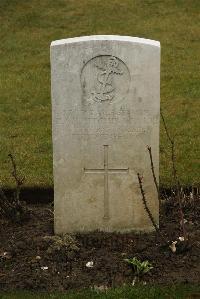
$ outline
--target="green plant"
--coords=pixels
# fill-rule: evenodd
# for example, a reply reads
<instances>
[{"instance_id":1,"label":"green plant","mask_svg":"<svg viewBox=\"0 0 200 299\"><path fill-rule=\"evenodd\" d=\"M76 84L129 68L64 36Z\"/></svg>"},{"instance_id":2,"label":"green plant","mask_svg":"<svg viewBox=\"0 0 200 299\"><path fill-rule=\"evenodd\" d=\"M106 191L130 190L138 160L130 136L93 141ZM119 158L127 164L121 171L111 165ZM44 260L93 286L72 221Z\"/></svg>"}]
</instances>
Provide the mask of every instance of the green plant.
<instances>
[{"instance_id":1,"label":"green plant","mask_svg":"<svg viewBox=\"0 0 200 299\"><path fill-rule=\"evenodd\" d=\"M152 269L153 269L153 268L150 262L146 260L142 262L142 261L139 260L135 257L127 259L124 260L133 268L134 272L136 275L136 276L140 277L147 273L148 272Z\"/></svg>"}]
</instances>

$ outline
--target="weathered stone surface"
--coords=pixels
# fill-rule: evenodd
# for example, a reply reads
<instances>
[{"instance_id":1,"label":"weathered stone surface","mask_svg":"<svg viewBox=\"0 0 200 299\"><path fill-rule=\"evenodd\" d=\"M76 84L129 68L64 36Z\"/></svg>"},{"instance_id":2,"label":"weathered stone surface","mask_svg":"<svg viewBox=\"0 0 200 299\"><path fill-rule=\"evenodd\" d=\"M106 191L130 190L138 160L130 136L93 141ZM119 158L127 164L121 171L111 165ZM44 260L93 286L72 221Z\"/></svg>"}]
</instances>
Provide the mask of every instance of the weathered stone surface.
<instances>
[{"instance_id":1,"label":"weathered stone surface","mask_svg":"<svg viewBox=\"0 0 200 299\"><path fill-rule=\"evenodd\" d=\"M130 37L112 36L91 36L87 37L73 38L51 42L52 91L54 183L55 201L55 233L86 232L95 230L112 231L152 231L152 226L144 210L137 178L138 171L144 178L144 186L149 206L157 222L159 214L157 196L151 173L150 162L146 145L151 145L156 175L159 176L159 135L160 101L160 44L156 41Z\"/></svg>"}]
</instances>

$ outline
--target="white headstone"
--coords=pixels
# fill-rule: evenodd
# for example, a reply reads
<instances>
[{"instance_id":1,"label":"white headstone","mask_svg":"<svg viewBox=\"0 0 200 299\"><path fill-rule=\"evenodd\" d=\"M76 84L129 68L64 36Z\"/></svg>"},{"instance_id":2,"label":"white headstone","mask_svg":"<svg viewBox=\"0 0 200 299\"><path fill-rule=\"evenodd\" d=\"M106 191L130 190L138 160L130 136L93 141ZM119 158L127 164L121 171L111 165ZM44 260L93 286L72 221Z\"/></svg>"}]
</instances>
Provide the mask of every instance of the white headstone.
<instances>
[{"instance_id":1,"label":"white headstone","mask_svg":"<svg viewBox=\"0 0 200 299\"><path fill-rule=\"evenodd\" d=\"M159 177L159 130L160 108L160 42L139 38L119 36L88 36L54 41L51 45L53 136L54 185L55 207L55 233L87 232L96 230L109 231L151 231L153 228L142 203L137 176L138 171L144 178L144 186L148 203L157 224L159 213L157 196L151 172L147 145L151 146L156 176Z\"/></svg>"}]
</instances>

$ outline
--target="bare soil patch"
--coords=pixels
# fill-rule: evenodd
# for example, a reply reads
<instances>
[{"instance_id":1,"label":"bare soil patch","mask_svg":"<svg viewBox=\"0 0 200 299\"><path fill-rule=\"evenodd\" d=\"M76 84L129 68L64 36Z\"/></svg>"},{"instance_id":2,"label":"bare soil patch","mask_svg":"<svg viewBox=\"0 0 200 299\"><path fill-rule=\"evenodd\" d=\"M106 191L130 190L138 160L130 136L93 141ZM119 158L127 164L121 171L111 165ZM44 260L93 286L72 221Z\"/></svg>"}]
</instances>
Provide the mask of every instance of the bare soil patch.
<instances>
[{"instance_id":1,"label":"bare soil patch","mask_svg":"<svg viewBox=\"0 0 200 299\"><path fill-rule=\"evenodd\" d=\"M200 283L200 264L199 260L200 252L200 201L197 197L192 203L188 204L185 208L186 229L189 234L189 241L185 247L185 242L178 242L176 253L172 253L168 246L164 247L156 233L146 234L138 234L132 233L124 234L95 232L87 234L78 234L71 237L67 236L63 239L53 237L53 210L51 204L47 203L40 204L34 203L28 204L31 214L30 220L20 224L11 224L2 219L0 225L0 290L23 289L53 291L86 288L94 286L117 286L132 282L134 277L134 273L128 264L124 260L125 258L136 257L142 260L147 260L151 262L153 266L152 270L144 276L143 280L148 284L155 284ZM162 206L160 220L160 231L166 236L169 241L175 241L181 235L178 215L176 205L169 201ZM92 260L94 267L89 268L85 265Z\"/></svg>"}]
</instances>

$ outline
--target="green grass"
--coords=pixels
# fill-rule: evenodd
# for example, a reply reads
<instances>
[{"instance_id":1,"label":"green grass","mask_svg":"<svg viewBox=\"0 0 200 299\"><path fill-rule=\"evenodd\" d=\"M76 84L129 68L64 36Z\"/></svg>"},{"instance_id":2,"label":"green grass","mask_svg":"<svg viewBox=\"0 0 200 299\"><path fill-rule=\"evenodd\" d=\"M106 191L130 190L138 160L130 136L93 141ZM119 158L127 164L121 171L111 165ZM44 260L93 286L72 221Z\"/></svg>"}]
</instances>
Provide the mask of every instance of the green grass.
<instances>
[{"instance_id":1,"label":"green grass","mask_svg":"<svg viewBox=\"0 0 200 299\"><path fill-rule=\"evenodd\" d=\"M98 292L90 290L80 291L71 291L65 294L57 293L48 294L44 293L18 292L5 294L0 294L0 299L60 299L86 299L90 298L115 299L126 299L130 298L141 299L186 299L200 298L196 295L200 295L200 288L195 286L186 286L182 286L162 287L154 287L156 286L148 287L141 286L139 287L125 287L121 288L111 289L106 292ZM193 294L196 297L192 297Z\"/></svg>"},{"instance_id":2,"label":"green grass","mask_svg":"<svg viewBox=\"0 0 200 299\"><path fill-rule=\"evenodd\" d=\"M1 40L0 49L0 154L0 177L4 186L13 187L13 181L10 174L10 166L7 154L11 152L16 158L20 171L26 175L26 186L50 187L53 183L52 166L51 119L49 47L52 40L84 35L101 34L112 34L127 35L159 40L162 47L161 78L161 106L170 130L176 137L176 148L178 168L181 183L185 185L197 184L200 180L200 166L198 154L200 146L200 85L199 72L200 62L199 58L200 48L200 0L169 0L165 1L153 0L62 0L33 0L29 1L21 0L0 0L0 36ZM162 124L161 126L160 157L160 181L162 186L169 186L171 182L169 149Z\"/></svg>"}]
</instances>

